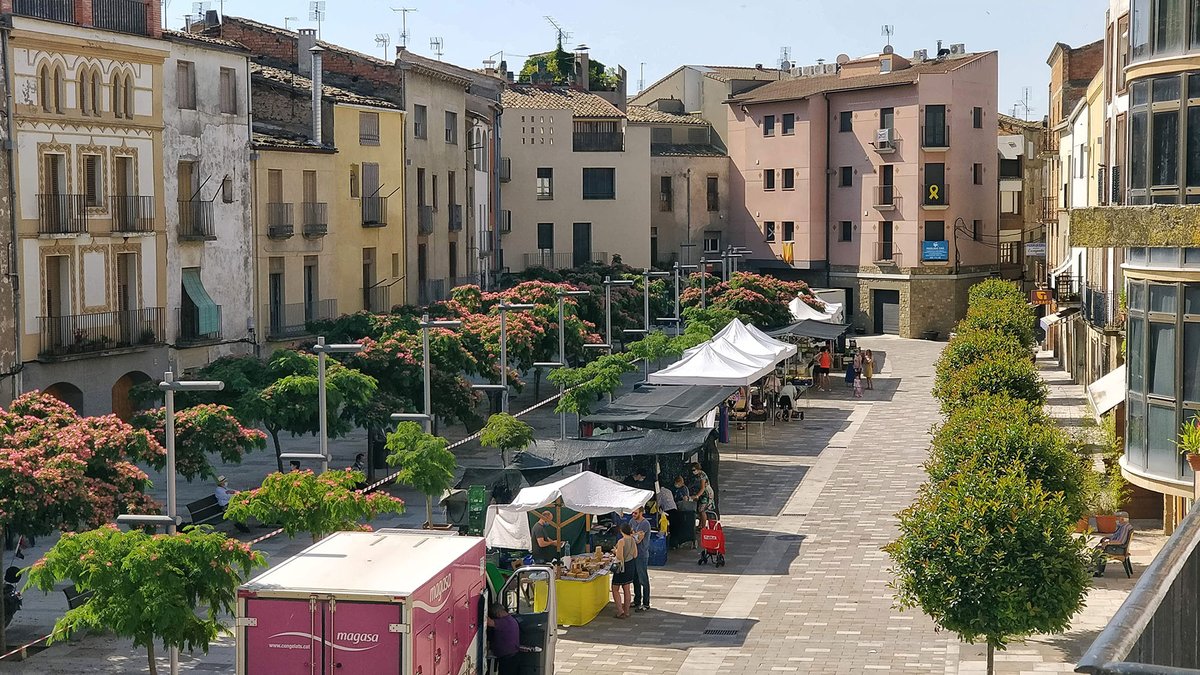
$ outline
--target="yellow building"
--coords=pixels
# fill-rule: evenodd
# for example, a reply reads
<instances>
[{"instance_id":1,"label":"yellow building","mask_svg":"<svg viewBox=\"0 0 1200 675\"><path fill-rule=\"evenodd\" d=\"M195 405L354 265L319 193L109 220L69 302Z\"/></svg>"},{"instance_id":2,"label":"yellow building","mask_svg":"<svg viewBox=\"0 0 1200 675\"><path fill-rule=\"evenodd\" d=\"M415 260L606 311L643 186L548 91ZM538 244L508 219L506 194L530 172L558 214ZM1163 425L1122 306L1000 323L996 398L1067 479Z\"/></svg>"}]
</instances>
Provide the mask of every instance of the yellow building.
<instances>
[{"instance_id":1,"label":"yellow building","mask_svg":"<svg viewBox=\"0 0 1200 675\"><path fill-rule=\"evenodd\" d=\"M309 321L365 310L382 312L403 301L405 228L403 203L404 163L404 112L394 103L323 84L320 110L314 121L312 102L313 81L287 70L256 64L252 66L254 121L255 240L259 335L267 341L277 342L307 336Z\"/></svg>"}]
</instances>

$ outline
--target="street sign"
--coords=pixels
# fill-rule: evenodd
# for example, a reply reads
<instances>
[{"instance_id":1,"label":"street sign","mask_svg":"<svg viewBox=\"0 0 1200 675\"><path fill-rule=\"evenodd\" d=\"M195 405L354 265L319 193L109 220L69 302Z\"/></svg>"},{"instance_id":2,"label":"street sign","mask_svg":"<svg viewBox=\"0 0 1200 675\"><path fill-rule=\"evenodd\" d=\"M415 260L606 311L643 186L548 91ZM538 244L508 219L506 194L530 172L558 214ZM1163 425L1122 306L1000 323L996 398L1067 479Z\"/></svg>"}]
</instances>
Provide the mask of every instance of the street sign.
<instances>
[{"instance_id":1,"label":"street sign","mask_svg":"<svg viewBox=\"0 0 1200 675\"><path fill-rule=\"evenodd\" d=\"M1025 257L1046 257L1047 247L1046 242L1027 242L1025 245Z\"/></svg>"},{"instance_id":2,"label":"street sign","mask_svg":"<svg viewBox=\"0 0 1200 675\"><path fill-rule=\"evenodd\" d=\"M948 261L949 255L949 244L948 240L932 241L927 240L922 242L922 261Z\"/></svg>"},{"instance_id":3,"label":"street sign","mask_svg":"<svg viewBox=\"0 0 1200 675\"><path fill-rule=\"evenodd\" d=\"M1034 305L1050 305L1053 299L1053 291L1050 289L1035 289L1030 292L1030 303Z\"/></svg>"}]
</instances>

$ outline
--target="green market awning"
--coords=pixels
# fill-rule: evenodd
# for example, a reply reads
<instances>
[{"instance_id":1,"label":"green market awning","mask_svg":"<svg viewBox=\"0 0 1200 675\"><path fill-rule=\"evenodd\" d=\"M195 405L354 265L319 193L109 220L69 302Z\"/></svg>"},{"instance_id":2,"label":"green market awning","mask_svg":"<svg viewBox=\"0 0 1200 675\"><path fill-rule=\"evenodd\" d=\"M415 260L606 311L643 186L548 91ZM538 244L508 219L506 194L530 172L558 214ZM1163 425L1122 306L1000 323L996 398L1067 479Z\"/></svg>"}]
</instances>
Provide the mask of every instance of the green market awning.
<instances>
[{"instance_id":1,"label":"green market awning","mask_svg":"<svg viewBox=\"0 0 1200 675\"><path fill-rule=\"evenodd\" d=\"M539 440L517 454L510 466L524 472L537 472L536 475L547 475L563 468L589 460L644 456L673 455L687 456L701 451L713 430L705 428L694 428L671 432L656 429L615 433L592 437L560 440L554 439Z\"/></svg>"},{"instance_id":2,"label":"green market awning","mask_svg":"<svg viewBox=\"0 0 1200 675\"><path fill-rule=\"evenodd\" d=\"M737 387L700 385L647 385L639 387L607 404L602 406L593 413L583 417L581 422L605 425L610 424L622 424L645 428L660 428L693 424L701 420L712 410L736 391Z\"/></svg>"},{"instance_id":3,"label":"green market awning","mask_svg":"<svg viewBox=\"0 0 1200 675\"><path fill-rule=\"evenodd\" d=\"M183 289L196 309L196 334L202 337L220 334L220 311L205 289L202 282L199 269L193 268L183 269L182 278Z\"/></svg>"},{"instance_id":4,"label":"green market awning","mask_svg":"<svg viewBox=\"0 0 1200 675\"><path fill-rule=\"evenodd\" d=\"M822 340L835 340L845 333L850 329L850 325L835 324L807 319L781 329L768 332L769 336L776 338L786 336L805 337Z\"/></svg>"}]
</instances>

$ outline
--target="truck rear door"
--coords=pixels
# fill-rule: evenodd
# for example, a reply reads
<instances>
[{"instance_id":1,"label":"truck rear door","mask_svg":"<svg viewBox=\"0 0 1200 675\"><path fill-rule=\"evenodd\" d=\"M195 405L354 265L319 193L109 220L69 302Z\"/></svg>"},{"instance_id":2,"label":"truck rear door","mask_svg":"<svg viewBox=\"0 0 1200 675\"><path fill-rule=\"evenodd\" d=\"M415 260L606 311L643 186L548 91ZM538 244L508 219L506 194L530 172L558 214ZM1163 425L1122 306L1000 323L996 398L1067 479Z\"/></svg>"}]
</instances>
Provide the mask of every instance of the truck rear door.
<instances>
[{"instance_id":1,"label":"truck rear door","mask_svg":"<svg viewBox=\"0 0 1200 675\"><path fill-rule=\"evenodd\" d=\"M320 666L322 662L321 636L323 631L322 618L315 602L309 599L272 599L246 598L245 603L244 653L246 675L310 675L323 672Z\"/></svg>"},{"instance_id":2,"label":"truck rear door","mask_svg":"<svg viewBox=\"0 0 1200 675\"><path fill-rule=\"evenodd\" d=\"M354 602L330 600L325 603L326 630L325 635L325 675L348 675L360 673L376 675L400 675L402 666L402 605L393 603Z\"/></svg>"},{"instance_id":3,"label":"truck rear door","mask_svg":"<svg viewBox=\"0 0 1200 675\"><path fill-rule=\"evenodd\" d=\"M382 675L400 675L402 664L402 605L390 603L350 602L316 596L306 599L280 599L246 598L245 651L246 675L348 675L352 673L367 673Z\"/></svg>"}]
</instances>

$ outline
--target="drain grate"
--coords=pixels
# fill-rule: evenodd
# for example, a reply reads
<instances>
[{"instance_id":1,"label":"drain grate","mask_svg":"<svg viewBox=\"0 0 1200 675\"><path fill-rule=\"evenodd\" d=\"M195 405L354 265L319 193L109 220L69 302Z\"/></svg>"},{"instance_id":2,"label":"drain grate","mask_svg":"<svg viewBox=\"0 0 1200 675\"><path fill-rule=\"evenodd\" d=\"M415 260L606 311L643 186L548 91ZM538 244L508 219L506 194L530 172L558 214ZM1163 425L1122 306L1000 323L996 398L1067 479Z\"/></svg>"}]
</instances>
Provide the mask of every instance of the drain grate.
<instances>
[{"instance_id":1,"label":"drain grate","mask_svg":"<svg viewBox=\"0 0 1200 675\"><path fill-rule=\"evenodd\" d=\"M704 632L705 635L726 636L735 636L739 634L740 630L738 629L706 629Z\"/></svg>"},{"instance_id":2,"label":"drain grate","mask_svg":"<svg viewBox=\"0 0 1200 675\"><path fill-rule=\"evenodd\" d=\"M789 534L785 535L778 535L774 538L781 541L802 541L806 539L806 535L800 534Z\"/></svg>"}]
</instances>

